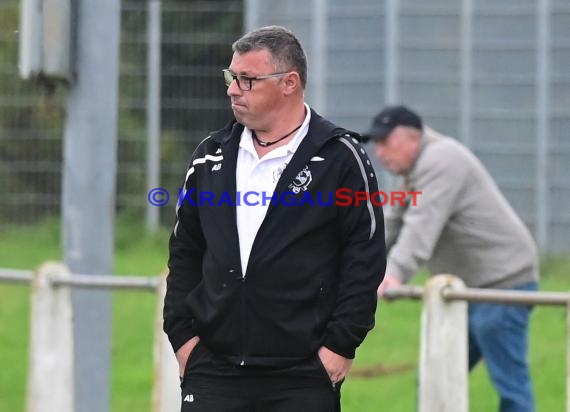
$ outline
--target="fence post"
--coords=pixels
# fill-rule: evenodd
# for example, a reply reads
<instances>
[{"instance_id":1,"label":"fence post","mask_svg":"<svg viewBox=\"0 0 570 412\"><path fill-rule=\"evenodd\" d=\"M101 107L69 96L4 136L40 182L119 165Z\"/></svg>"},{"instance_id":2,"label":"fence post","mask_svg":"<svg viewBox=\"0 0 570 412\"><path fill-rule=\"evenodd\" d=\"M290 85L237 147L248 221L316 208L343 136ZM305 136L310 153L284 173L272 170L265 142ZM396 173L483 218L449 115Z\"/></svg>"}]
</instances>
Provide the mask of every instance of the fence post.
<instances>
[{"instance_id":1,"label":"fence post","mask_svg":"<svg viewBox=\"0 0 570 412\"><path fill-rule=\"evenodd\" d=\"M73 334L73 322L71 296L70 289L65 287L53 287L49 276L70 277L70 272L64 264L52 262L47 262L36 271L32 283L30 321L31 326L29 346L29 358L27 390L27 412L70 412L74 411Z\"/></svg>"},{"instance_id":2,"label":"fence post","mask_svg":"<svg viewBox=\"0 0 570 412\"><path fill-rule=\"evenodd\" d=\"M468 382L467 303L463 301L445 302L441 294L443 289L448 288L459 290L466 288L462 281L452 275L438 275L429 280L424 290L424 303L421 319L421 336L419 373L420 377L419 400L419 412L468 412Z\"/></svg>"},{"instance_id":3,"label":"fence post","mask_svg":"<svg viewBox=\"0 0 570 412\"><path fill-rule=\"evenodd\" d=\"M163 330L163 304L166 291L166 271L160 275L160 282L157 289L157 307L155 322L154 363L153 411L154 412L166 412L179 411L181 407L181 395L178 364L167 336Z\"/></svg>"}]
</instances>

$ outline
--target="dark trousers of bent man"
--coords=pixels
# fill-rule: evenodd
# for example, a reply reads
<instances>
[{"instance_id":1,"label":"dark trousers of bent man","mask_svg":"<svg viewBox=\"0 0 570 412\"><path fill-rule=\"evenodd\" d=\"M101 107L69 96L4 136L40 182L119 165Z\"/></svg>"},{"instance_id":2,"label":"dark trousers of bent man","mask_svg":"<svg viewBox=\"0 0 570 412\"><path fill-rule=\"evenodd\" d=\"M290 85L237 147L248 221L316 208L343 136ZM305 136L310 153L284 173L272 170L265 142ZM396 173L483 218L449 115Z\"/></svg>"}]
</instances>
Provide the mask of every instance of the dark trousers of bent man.
<instances>
[{"instance_id":1,"label":"dark trousers of bent man","mask_svg":"<svg viewBox=\"0 0 570 412\"><path fill-rule=\"evenodd\" d=\"M340 384L333 385L330 380L326 371L317 355L291 367L275 369L271 368L258 368L231 365L216 357L200 341L188 360L181 385L182 412L340 412Z\"/></svg>"}]
</instances>

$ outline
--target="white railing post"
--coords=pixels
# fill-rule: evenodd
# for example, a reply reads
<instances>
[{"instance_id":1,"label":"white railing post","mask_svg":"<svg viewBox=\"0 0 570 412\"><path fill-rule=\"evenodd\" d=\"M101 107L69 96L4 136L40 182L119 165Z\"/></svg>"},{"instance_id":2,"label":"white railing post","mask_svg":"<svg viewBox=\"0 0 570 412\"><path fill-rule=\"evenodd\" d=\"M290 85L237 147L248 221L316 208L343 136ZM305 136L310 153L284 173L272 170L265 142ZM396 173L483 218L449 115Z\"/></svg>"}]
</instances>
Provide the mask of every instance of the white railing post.
<instances>
[{"instance_id":1,"label":"white railing post","mask_svg":"<svg viewBox=\"0 0 570 412\"><path fill-rule=\"evenodd\" d=\"M466 288L462 281L452 275L438 275L429 280L424 291L424 303L421 319L421 332L419 378L419 412L468 412L468 380L467 303L463 301L445 302L442 296L442 291L447 288L458 290Z\"/></svg>"},{"instance_id":2,"label":"white railing post","mask_svg":"<svg viewBox=\"0 0 570 412\"><path fill-rule=\"evenodd\" d=\"M163 330L163 304L166 291L166 272L159 276L161 280L157 289L157 309L155 323L154 362L154 369L153 406L153 412L166 412L179 411L181 407L181 395L178 364L167 336Z\"/></svg>"},{"instance_id":3,"label":"white railing post","mask_svg":"<svg viewBox=\"0 0 570 412\"><path fill-rule=\"evenodd\" d=\"M53 275L60 277L71 277L70 272L64 264L49 262L42 265L34 275L32 283L30 321L31 326L29 346L29 358L27 392L27 412L72 412L74 408L73 337L73 321L71 297L70 289L65 287L54 287L49 279Z\"/></svg>"}]
</instances>

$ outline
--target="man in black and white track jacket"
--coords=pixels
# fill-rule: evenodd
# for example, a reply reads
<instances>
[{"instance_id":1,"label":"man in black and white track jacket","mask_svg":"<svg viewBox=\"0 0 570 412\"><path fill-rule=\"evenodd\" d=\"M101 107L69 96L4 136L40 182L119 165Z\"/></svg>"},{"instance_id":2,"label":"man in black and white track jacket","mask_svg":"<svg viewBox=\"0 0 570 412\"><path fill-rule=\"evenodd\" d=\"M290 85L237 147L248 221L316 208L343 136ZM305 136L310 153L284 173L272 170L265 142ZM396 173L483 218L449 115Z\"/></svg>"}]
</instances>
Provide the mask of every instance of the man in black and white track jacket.
<instances>
[{"instance_id":1,"label":"man in black and white track jacket","mask_svg":"<svg viewBox=\"0 0 570 412\"><path fill-rule=\"evenodd\" d=\"M305 55L296 37L284 28L272 26L253 31L234 43L232 63L224 75L236 120L204 139L194 151L177 208L177 219L170 241L169 271L164 311L164 326L180 365L183 411L292 411L304 409L317 412L339 410L340 385L349 369L356 350L373 326L377 299L376 291L384 276L385 266L384 220L381 208L364 195L356 196L349 205L346 197L378 191L375 173L364 151L355 137L320 116L304 103L303 93L307 76ZM344 201L339 203L338 190L343 189Z\"/></svg>"}]
</instances>

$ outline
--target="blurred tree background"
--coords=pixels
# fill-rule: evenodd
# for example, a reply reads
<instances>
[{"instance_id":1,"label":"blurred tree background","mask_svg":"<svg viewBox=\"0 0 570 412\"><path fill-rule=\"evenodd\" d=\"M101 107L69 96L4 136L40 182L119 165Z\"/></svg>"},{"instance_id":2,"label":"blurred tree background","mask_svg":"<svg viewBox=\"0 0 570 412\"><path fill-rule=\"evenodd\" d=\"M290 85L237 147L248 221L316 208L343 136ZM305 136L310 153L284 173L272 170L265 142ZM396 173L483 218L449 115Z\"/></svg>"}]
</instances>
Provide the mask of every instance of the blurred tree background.
<instances>
[{"instance_id":1,"label":"blurred tree background","mask_svg":"<svg viewBox=\"0 0 570 412\"><path fill-rule=\"evenodd\" d=\"M222 0L214 2L188 0L184 1L163 1L162 11L161 138L161 186L174 193L181 184L189 158L195 145L212 131L222 127L231 117L221 73L231 59L231 44L242 33L243 5L241 0ZM59 214L62 173L62 143L64 127L66 86L60 85L56 88L24 82L18 77L19 0L3 0L0 6L0 191L4 194L0 200L0 229L13 224L33 224L45 217ZM117 205L119 212L142 217L147 200L145 190L146 127L147 35L147 2L142 0L122 2L120 67ZM161 209L161 221L168 225L173 222L173 206Z\"/></svg>"}]
</instances>

